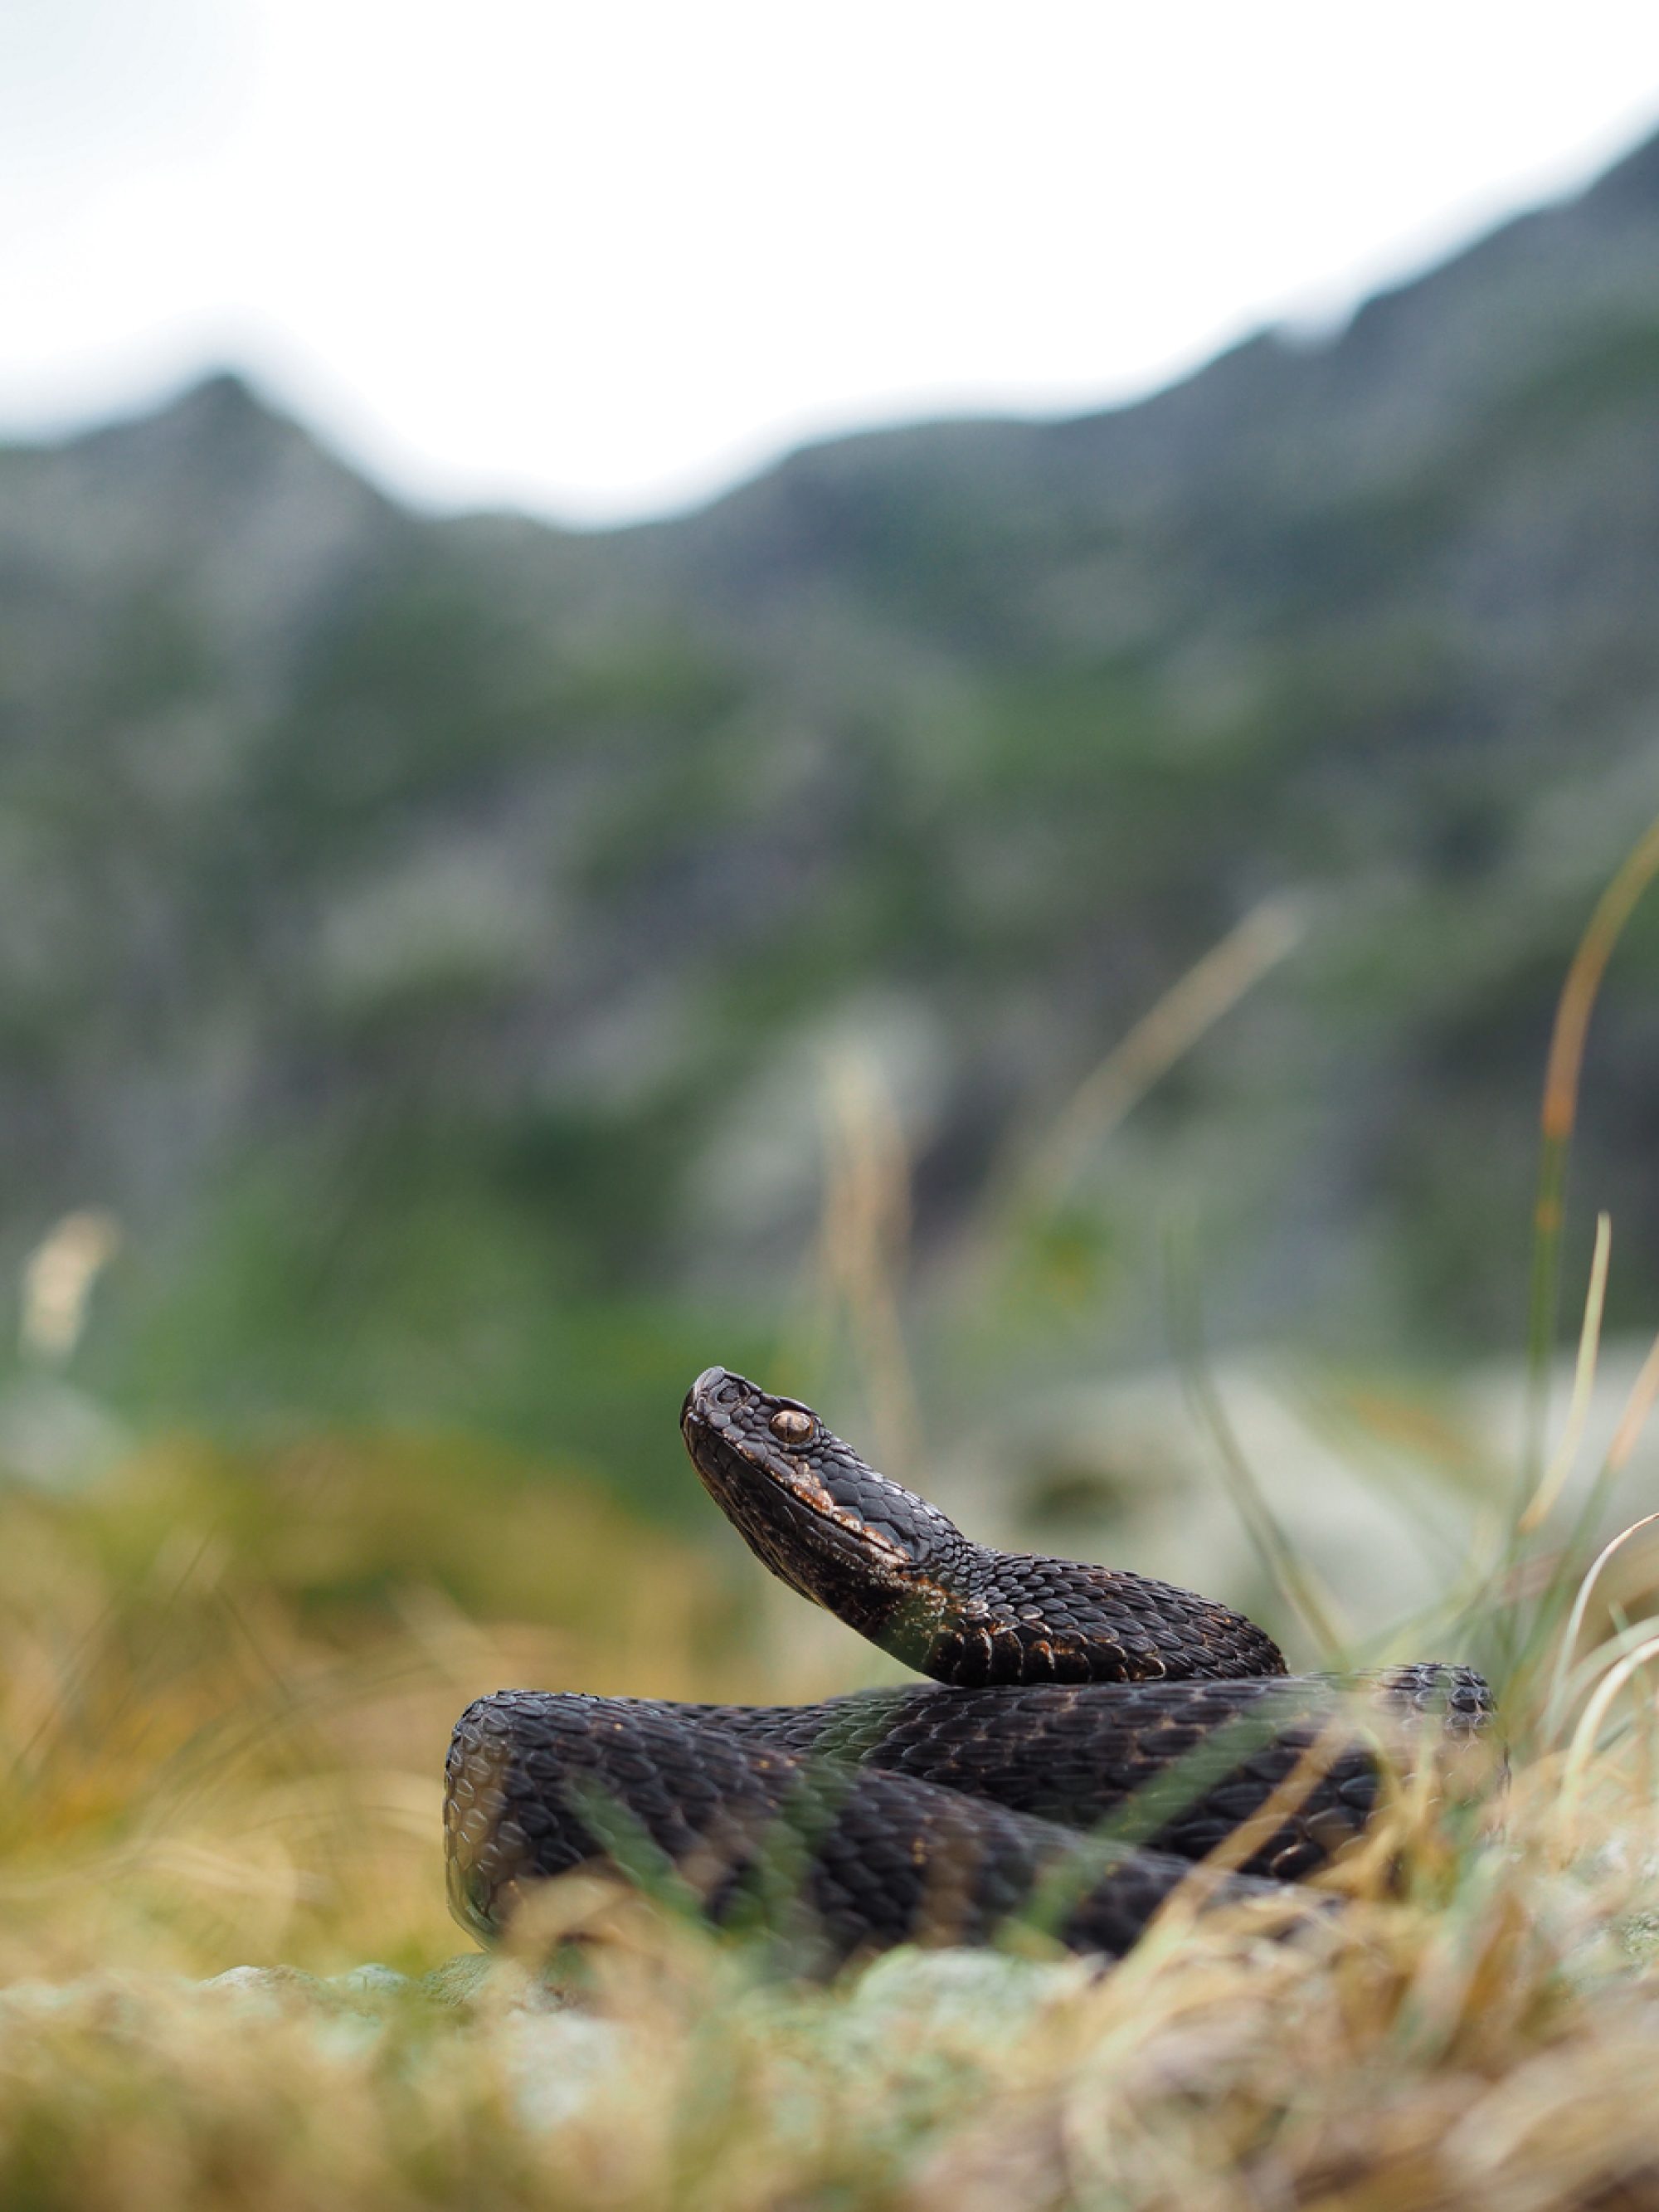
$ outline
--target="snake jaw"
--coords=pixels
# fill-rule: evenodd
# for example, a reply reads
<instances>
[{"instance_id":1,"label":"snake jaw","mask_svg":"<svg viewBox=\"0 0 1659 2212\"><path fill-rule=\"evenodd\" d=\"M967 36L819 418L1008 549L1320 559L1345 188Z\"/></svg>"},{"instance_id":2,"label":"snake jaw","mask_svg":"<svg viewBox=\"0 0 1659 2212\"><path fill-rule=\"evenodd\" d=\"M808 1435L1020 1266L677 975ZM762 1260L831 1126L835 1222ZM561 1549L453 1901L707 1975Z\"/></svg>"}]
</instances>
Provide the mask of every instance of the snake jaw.
<instances>
[{"instance_id":1,"label":"snake jaw","mask_svg":"<svg viewBox=\"0 0 1659 2212\"><path fill-rule=\"evenodd\" d=\"M908 1553L885 1532L839 1505L815 1471L798 1458L784 1455L778 1463L779 1476L793 1496L811 1512L844 1528L862 1545L888 1554L895 1564L908 1566L913 1564Z\"/></svg>"}]
</instances>

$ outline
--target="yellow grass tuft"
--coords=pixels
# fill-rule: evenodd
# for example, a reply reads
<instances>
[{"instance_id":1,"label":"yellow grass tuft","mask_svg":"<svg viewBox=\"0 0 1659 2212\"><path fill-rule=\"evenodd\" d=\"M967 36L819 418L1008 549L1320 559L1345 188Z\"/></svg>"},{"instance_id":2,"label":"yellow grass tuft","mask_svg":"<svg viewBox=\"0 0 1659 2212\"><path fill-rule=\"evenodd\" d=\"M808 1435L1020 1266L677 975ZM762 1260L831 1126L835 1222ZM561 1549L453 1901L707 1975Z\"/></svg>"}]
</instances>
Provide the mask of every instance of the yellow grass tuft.
<instances>
[{"instance_id":1,"label":"yellow grass tuft","mask_svg":"<svg viewBox=\"0 0 1659 2212\"><path fill-rule=\"evenodd\" d=\"M1021 1931L1006 1954L900 1953L822 1988L777 1980L764 1951L706 1936L589 1879L556 1886L548 1900L571 2002L550 1997L529 1958L446 1966L464 1942L442 1916L437 1777L448 1723L468 1697L514 1679L684 1695L757 1690L731 1628L713 1617L706 1564L563 1482L457 1466L453 1451L382 1440L335 1443L252 1463L186 1445L147 1454L78 1498L0 1494L0 1722L8 1772L0 1866L0 2203L88 2212L286 2212L301 2207L798 2208L1344 2208L1659 2205L1659 2117L1647 2087L1659 2049L1659 1905L1647 1633L1605 1614L1591 1583L1576 1610L1517 1598L1516 1644L1567 1635L1579 1656L1521 1670L1551 1693L1510 1718L1523 1744L1499 1836L1407 1790L1388 1835L1334 1877L1344 1910L1287 1939L1176 1906L1125 1966L1103 1975ZM555 1578L560 1632L514 1624L531 1574Z\"/></svg>"}]
</instances>

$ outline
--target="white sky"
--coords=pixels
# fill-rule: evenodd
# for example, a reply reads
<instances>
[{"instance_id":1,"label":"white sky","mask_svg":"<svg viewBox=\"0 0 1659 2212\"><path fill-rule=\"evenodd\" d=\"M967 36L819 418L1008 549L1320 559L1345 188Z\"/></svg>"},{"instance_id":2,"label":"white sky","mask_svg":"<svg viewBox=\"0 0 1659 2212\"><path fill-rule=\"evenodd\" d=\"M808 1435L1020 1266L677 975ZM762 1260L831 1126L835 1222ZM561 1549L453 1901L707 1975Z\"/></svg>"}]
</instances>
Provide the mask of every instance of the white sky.
<instances>
[{"instance_id":1,"label":"white sky","mask_svg":"<svg viewBox=\"0 0 1659 2212\"><path fill-rule=\"evenodd\" d=\"M937 411L1072 409L1144 392L1263 320L1329 317L1522 205L1581 182L1659 121L1659 9L1648 0L0 0L0 426L33 434L144 404L211 366L240 366L393 488L435 505L508 501L570 520L616 520L686 503L811 434Z\"/></svg>"}]
</instances>

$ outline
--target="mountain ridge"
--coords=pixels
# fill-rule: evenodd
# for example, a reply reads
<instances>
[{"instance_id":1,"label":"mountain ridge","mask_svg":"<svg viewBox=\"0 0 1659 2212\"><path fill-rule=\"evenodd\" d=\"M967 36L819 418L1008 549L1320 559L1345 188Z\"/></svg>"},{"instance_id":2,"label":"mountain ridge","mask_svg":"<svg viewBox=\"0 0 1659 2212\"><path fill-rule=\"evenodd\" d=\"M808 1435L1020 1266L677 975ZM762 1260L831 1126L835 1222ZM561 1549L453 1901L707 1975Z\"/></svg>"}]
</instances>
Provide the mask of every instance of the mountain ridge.
<instances>
[{"instance_id":1,"label":"mountain ridge","mask_svg":"<svg viewBox=\"0 0 1659 2212\"><path fill-rule=\"evenodd\" d=\"M1027 1241L1065 1322L1126 1359L1155 1346L1161 1221L1196 1201L1212 1221L1212 1297L1223 1333L1321 1328L1355 1343L1495 1342L1516 1328L1537 1085L1554 986L1591 898L1659 792L1659 139L1574 201L1521 216L1312 345L1264 332L1146 401L1062 421L921 424L811 446L696 513L602 532L568 532L503 511L432 518L401 508L232 375L211 379L154 415L0 457L0 1104L10 1138L2 1230L15 1256L66 1206L98 1200L128 1219L135 1255L106 1325L108 1373L200 1372L219 1340L199 1310L269 1312L271 1367L247 1387L281 1401L347 1314L373 1310L369 1398L428 1389L439 1407L529 1403L533 1316L648 1297L765 1312L811 1246L823 1172L825 1054L871 1060L913 1154L923 1272L946 1267L1021 1130L1040 1125L1127 1026L1261 900L1297 891L1315 921L1301 950L1140 1109ZM1639 1133L1659 1105L1650 998L1659 933L1638 916L1594 1035L1580 1185L1621 1219L1618 1311L1659 1294L1659 1176Z\"/></svg>"}]
</instances>

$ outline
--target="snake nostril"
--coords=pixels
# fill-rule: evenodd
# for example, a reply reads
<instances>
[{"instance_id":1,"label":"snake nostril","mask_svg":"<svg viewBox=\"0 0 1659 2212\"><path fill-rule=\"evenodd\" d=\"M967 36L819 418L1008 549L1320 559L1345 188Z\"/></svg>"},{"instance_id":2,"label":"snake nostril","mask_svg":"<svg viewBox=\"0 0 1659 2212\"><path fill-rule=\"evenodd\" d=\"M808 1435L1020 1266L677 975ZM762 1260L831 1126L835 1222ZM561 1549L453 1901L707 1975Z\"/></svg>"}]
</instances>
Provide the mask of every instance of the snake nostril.
<instances>
[{"instance_id":1,"label":"snake nostril","mask_svg":"<svg viewBox=\"0 0 1659 2212\"><path fill-rule=\"evenodd\" d=\"M699 1400L730 1406L739 1394L740 1385L723 1367L714 1365L700 1373L687 1396L686 1404L688 1408Z\"/></svg>"}]
</instances>

